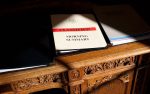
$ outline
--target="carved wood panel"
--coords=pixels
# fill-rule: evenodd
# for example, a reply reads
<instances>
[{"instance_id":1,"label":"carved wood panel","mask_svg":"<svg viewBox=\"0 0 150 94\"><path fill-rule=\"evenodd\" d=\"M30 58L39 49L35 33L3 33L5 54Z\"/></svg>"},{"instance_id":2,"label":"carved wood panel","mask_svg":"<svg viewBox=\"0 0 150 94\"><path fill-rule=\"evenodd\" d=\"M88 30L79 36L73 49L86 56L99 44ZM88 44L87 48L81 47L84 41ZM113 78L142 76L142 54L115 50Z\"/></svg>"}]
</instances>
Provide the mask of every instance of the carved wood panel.
<instances>
[{"instance_id":1,"label":"carved wood panel","mask_svg":"<svg viewBox=\"0 0 150 94\"><path fill-rule=\"evenodd\" d=\"M108 62L100 63L93 65L84 67L84 75L94 74L94 73L98 72L102 72L108 70L117 68L122 67L124 67L133 64L131 63L135 63L134 62L135 57L126 57L128 58L124 58L111 61Z\"/></svg>"},{"instance_id":2,"label":"carved wood panel","mask_svg":"<svg viewBox=\"0 0 150 94\"><path fill-rule=\"evenodd\" d=\"M126 57L128 58L123 58L107 62L95 64L96 65L86 66L81 68L75 69L70 70L63 73L52 74L42 75L37 77L25 79L17 81L16 81L11 84L14 91L18 92L23 91L33 90L36 87L41 86L45 87L50 88L49 85L52 84L59 83L63 86L60 86L65 89L68 93L68 90L70 94L82 94L85 89L82 88L83 84L85 81L86 76L97 73L98 72L103 72L108 70L115 69L131 65L133 62L134 64L134 57ZM88 88L88 92L95 91L95 90L98 86L115 78L118 75L107 75L107 76L100 78L96 79L92 79L88 81L87 88ZM124 83L126 83L130 80L127 78L129 78L127 74L126 76L118 78L119 82L121 81L122 85Z\"/></svg>"},{"instance_id":3,"label":"carved wood panel","mask_svg":"<svg viewBox=\"0 0 150 94\"><path fill-rule=\"evenodd\" d=\"M88 81L88 90L87 92L91 94L130 94L131 87L133 76L133 71L128 72L130 73L126 73L122 75L114 74L115 75L110 75L102 77L90 79Z\"/></svg>"},{"instance_id":4,"label":"carved wood panel","mask_svg":"<svg viewBox=\"0 0 150 94\"><path fill-rule=\"evenodd\" d=\"M124 91L125 93L125 88L126 88L124 83L123 85L121 81L117 79L118 80L115 80L106 84L107 85L103 85L98 89L99 88L95 88L93 92L90 93L94 94L92 93L97 94L125 94Z\"/></svg>"},{"instance_id":5,"label":"carved wood panel","mask_svg":"<svg viewBox=\"0 0 150 94\"><path fill-rule=\"evenodd\" d=\"M11 83L11 85L14 91L18 92L19 91L23 91L32 89L36 87L37 86L42 86L40 87L44 86L45 87L49 85L49 84L56 83L62 83L62 74L46 74L48 75L43 75L33 78L24 79L14 82Z\"/></svg>"},{"instance_id":6,"label":"carved wood panel","mask_svg":"<svg viewBox=\"0 0 150 94\"><path fill-rule=\"evenodd\" d=\"M129 66L134 64L134 60L135 58L134 56L132 57L123 58L107 62L95 64L96 65L86 66L78 69L70 70L68 73L69 79L69 83L71 83L70 88L70 93L73 94L78 94L82 93L83 94L87 94L87 92L95 91L95 88L100 87L98 86L113 79L119 76L117 75L109 75L102 77L101 76L97 78L94 78L94 77L86 82L86 76L94 75L98 75L95 73L99 72L99 73L109 70L115 69L114 70L114 71L124 67ZM124 84L129 82L129 75L127 74L125 75L124 75L118 78L119 81L124 85ZM77 90L76 92L73 90ZM123 94L125 93L120 93ZM100 75L102 74L98 74ZM87 88L89 89L86 89Z\"/></svg>"}]
</instances>

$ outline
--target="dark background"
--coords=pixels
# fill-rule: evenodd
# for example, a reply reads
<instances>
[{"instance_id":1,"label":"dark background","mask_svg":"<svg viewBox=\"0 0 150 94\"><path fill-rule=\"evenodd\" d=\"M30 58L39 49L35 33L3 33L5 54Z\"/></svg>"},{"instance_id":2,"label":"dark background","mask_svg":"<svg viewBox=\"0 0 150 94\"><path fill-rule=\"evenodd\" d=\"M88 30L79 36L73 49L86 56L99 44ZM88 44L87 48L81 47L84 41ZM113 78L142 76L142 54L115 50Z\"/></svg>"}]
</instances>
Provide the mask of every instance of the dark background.
<instances>
[{"instance_id":1,"label":"dark background","mask_svg":"<svg viewBox=\"0 0 150 94\"><path fill-rule=\"evenodd\" d=\"M12 12L12 14L17 13L19 14L21 12L25 12L33 10L35 11L36 9L38 12L42 11L46 11L51 8L64 8L64 7L68 8L73 7L73 8L77 6L82 8L85 7L90 7L89 5L90 3L94 3L99 5L103 5L120 4L131 4L143 17L149 24L150 20L149 16L150 16L149 12L150 6L148 0L0 0L0 15L8 15L6 14L10 15Z\"/></svg>"}]
</instances>

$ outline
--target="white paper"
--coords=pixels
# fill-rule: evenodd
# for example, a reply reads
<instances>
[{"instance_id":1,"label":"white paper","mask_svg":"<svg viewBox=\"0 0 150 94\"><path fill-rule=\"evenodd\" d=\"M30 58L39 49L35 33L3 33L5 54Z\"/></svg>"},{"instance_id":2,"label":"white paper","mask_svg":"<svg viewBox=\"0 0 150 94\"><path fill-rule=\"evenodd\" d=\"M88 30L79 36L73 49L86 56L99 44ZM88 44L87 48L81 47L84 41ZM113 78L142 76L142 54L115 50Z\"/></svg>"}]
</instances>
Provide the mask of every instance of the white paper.
<instances>
[{"instance_id":1,"label":"white paper","mask_svg":"<svg viewBox=\"0 0 150 94\"><path fill-rule=\"evenodd\" d=\"M107 45L107 44L104 38L99 26L94 17L92 14L56 14L51 16L53 29L59 29L57 30L60 32L54 32L53 30L54 39L56 50L65 50L80 49L97 48L106 47ZM61 32L60 30L62 29L65 28L65 30Z\"/></svg>"}]
</instances>

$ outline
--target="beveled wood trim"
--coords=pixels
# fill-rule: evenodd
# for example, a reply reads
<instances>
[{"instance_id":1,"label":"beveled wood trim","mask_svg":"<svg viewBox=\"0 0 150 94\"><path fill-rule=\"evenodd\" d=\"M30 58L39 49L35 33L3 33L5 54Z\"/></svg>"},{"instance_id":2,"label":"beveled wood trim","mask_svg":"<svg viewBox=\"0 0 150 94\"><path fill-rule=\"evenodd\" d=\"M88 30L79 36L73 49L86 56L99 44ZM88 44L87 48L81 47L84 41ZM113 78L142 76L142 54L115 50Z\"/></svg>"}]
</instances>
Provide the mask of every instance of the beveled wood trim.
<instances>
[{"instance_id":1,"label":"beveled wood trim","mask_svg":"<svg viewBox=\"0 0 150 94\"><path fill-rule=\"evenodd\" d=\"M133 42L135 43L130 43L116 46L107 48L102 50L93 51L84 53L71 55L61 56L56 59L60 60L58 61L65 62L65 64L69 66L69 68L77 68L85 66L85 62L86 62L86 66L87 66L102 62L107 62L109 61L118 59L127 57L140 55L143 54L150 53L150 43L149 45L143 42Z\"/></svg>"}]
</instances>

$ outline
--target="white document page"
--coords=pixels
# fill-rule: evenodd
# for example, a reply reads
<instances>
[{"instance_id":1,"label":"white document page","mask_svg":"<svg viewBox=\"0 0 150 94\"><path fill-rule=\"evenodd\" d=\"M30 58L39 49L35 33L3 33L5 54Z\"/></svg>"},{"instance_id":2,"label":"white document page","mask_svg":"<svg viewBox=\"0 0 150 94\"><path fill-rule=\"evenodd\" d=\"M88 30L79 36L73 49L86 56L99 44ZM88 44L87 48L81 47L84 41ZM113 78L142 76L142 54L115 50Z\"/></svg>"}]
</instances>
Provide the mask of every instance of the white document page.
<instances>
[{"instance_id":1,"label":"white document page","mask_svg":"<svg viewBox=\"0 0 150 94\"><path fill-rule=\"evenodd\" d=\"M71 50L76 49L76 50L80 49L97 48L106 47L107 45L107 44L104 38L100 28L96 20L92 14L53 14L55 15L51 15L51 18L53 30L54 39L56 50Z\"/></svg>"}]
</instances>

